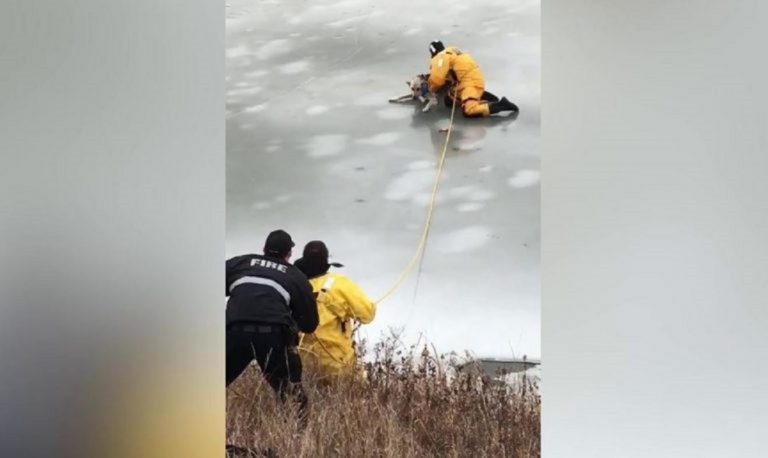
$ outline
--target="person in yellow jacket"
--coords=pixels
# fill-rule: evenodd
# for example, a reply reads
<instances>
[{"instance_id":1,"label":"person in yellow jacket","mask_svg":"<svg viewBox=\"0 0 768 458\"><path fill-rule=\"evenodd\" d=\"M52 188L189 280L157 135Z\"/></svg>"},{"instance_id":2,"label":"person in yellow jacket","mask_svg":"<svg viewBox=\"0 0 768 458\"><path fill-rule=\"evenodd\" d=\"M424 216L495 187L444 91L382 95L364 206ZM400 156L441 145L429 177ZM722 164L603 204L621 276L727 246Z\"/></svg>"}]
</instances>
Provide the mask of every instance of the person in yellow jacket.
<instances>
[{"instance_id":1,"label":"person in yellow jacket","mask_svg":"<svg viewBox=\"0 0 768 458\"><path fill-rule=\"evenodd\" d=\"M517 106L504 97L500 99L485 90L484 76L479 67L471 55L454 46L445 47L441 41L432 41L429 47L431 57L430 70L426 84L422 86L422 95L426 95L426 92L436 93L447 84L451 85L446 100L446 105L450 106L457 97L465 117L484 117L496 114L513 114L519 111Z\"/></svg>"},{"instance_id":2,"label":"person in yellow jacket","mask_svg":"<svg viewBox=\"0 0 768 458\"><path fill-rule=\"evenodd\" d=\"M348 371L354 373L356 358L352 335L356 321L365 325L374 319L376 306L357 284L344 275L334 272L329 272L330 267L343 267L340 263L328 263L328 249L322 241L311 241L304 246L303 256L294 263L308 278L316 295L319 320L318 328L311 334L306 334L302 337L300 348L303 358L308 359L310 364L318 367L322 375L327 375L343 373Z\"/></svg>"}]
</instances>

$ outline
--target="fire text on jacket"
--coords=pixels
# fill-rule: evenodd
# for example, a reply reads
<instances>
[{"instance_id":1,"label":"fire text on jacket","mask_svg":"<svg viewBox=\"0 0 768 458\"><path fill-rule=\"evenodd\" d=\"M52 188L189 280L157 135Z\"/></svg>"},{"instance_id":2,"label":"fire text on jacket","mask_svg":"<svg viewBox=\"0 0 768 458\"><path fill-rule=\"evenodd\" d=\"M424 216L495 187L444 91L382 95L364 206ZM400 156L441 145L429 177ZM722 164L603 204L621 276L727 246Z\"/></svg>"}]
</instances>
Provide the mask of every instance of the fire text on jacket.
<instances>
[{"instance_id":1,"label":"fire text on jacket","mask_svg":"<svg viewBox=\"0 0 768 458\"><path fill-rule=\"evenodd\" d=\"M253 266L258 265L264 267L275 269L283 273L287 272L287 266L276 262L264 259L251 259L250 265Z\"/></svg>"}]
</instances>

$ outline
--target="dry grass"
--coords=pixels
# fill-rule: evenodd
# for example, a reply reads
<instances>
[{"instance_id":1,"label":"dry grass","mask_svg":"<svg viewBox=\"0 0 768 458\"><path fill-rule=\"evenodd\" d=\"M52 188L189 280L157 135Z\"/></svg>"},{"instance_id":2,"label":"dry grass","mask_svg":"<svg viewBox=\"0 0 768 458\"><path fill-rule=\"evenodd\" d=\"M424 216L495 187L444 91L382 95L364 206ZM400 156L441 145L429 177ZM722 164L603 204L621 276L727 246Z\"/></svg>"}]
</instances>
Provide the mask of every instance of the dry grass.
<instances>
[{"instance_id":1,"label":"dry grass","mask_svg":"<svg viewBox=\"0 0 768 458\"><path fill-rule=\"evenodd\" d=\"M360 457L540 457L540 399L536 383L527 377L514 384L497 384L473 374L460 373L456 368L459 362L455 357L437 356L423 347L418 353L413 346L407 351L393 338L375 346L367 367L367 381L349 377L323 381L310 372L305 375L304 385L310 400L308 422L301 428L294 404L280 405L256 368L249 368L229 389L227 395L227 443L246 449L232 456L306 457L329 456Z\"/></svg>"}]
</instances>

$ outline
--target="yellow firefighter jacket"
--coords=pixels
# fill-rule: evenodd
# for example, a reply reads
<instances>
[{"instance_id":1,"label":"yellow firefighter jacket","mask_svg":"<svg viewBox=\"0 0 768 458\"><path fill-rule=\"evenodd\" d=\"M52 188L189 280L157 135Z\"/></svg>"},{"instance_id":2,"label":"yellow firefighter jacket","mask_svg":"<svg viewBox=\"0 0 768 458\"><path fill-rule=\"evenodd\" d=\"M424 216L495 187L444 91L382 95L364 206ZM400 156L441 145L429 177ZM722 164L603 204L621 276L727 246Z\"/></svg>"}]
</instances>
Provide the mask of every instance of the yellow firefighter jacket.
<instances>
[{"instance_id":1,"label":"yellow firefighter jacket","mask_svg":"<svg viewBox=\"0 0 768 458\"><path fill-rule=\"evenodd\" d=\"M374 319L376 306L367 296L358 285L342 274L329 272L323 275L311 278L310 282L317 297L319 324L314 333L304 335L301 344L302 356L317 364L323 373L334 373L353 367L355 359L352 336L355 321L365 324L369 323Z\"/></svg>"},{"instance_id":2,"label":"yellow firefighter jacket","mask_svg":"<svg viewBox=\"0 0 768 458\"><path fill-rule=\"evenodd\" d=\"M477 64L470 54L463 52L458 48L454 46L449 46L444 50L435 55L431 60L430 65L430 72L428 82L428 87L429 91L435 93L448 82L456 85L455 90L460 93L464 88L478 88L482 91L484 87L484 77Z\"/></svg>"}]
</instances>

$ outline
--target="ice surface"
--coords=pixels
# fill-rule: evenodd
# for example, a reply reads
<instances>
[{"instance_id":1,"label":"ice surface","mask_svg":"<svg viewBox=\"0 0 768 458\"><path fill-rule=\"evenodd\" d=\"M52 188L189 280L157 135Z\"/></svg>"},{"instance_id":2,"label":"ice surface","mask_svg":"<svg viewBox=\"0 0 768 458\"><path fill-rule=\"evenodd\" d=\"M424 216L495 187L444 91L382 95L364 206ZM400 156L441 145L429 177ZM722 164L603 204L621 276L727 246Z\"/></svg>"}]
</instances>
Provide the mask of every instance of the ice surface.
<instances>
[{"instance_id":1,"label":"ice surface","mask_svg":"<svg viewBox=\"0 0 768 458\"><path fill-rule=\"evenodd\" d=\"M410 110L406 107L391 107L378 110L375 113L378 118L382 120L398 120L411 118L413 115L412 110Z\"/></svg>"},{"instance_id":2,"label":"ice surface","mask_svg":"<svg viewBox=\"0 0 768 458\"><path fill-rule=\"evenodd\" d=\"M280 73L287 75L291 75L305 72L309 70L310 66L310 62L307 60L300 60L292 62L279 66Z\"/></svg>"},{"instance_id":3,"label":"ice surface","mask_svg":"<svg viewBox=\"0 0 768 458\"><path fill-rule=\"evenodd\" d=\"M443 234L435 234L434 247L437 251L447 254L464 253L470 253L490 242L493 231L486 227L480 226L472 226L465 228L456 230Z\"/></svg>"},{"instance_id":4,"label":"ice surface","mask_svg":"<svg viewBox=\"0 0 768 458\"><path fill-rule=\"evenodd\" d=\"M348 275L376 300L388 289L413 254L423 227L437 163L445 141L450 110L441 105L426 115L415 105L393 105L386 100L408 93L405 81L428 70L428 43L436 38L473 54L486 77L487 90L516 102L522 111L516 120L466 119L457 113L424 259L393 296L379 305L375 322L362 328L361 335L373 340L390 327L403 328L403 340L413 343L422 332L440 351L471 351L480 356L540 356L539 225L540 40L538 0L484 0L480 6L450 3L437 15L434 3L418 0L346 0L309 6L305 3L231 0L227 13L227 255L259 251L268 232L279 227L291 232L299 251L308 240L323 239Z\"/></svg>"},{"instance_id":5,"label":"ice surface","mask_svg":"<svg viewBox=\"0 0 768 458\"><path fill-rule=\"evenodd\" d=\"M397 141L403 135L398 132L394 131L392 132L387 132L379 133L369 137L358 139L356 142L360 144L370 145L381 146L389 145Z\"/></svg>"},{"instance_id":6,"label":"ice surface","mask_svg":"<svg viewBox=\"0 0 768 458\"><path fill-rule=\"evenodd\" d=\"M293 47L290 40L284 39L274 39L259 47L255 54L259 59L270 59L274 57L288 53Z\"/></svg>"},{"instance_id":7,"label":"ice surface","mask_svg":"<svg viewBox=\"0 0 768 458\"><path fill-rule=\"evenodd\" d=\"M328 111L329 107L322 105L314 105L310 107L309 107L305 110L306 114L313 116L320 115Z\"/></svg>"},{"instance_id":8,"label":"ice surface","mask_svg":"<svg viewBox=\"0 0 768 458\"><path fill-rule=\"evenodd\" d=\"M317 135L311 138L307 144L306 148L308 152L308 156L314 158L320 158L337 155L343 151L347 142L347 136L342 134L330 134L326 135Z\"/></svg>"},{"instance_id":9,"label":"ice surface","mask_svg":"<svg viewBox=\"0 0 768 458\"><path fill-rule=\"evenodd\" d=\"M399 176L389 183L386 188L384 195L385 200L400 201L408 199L418 192L430 188L434 179L434 170L429 170L421 169L419 170L410 170Z\"/></svg>"},{"instance_id":10,"label":"ice surface","mask_svg":"<svg viewBox=\"0 0 768 458\"><path fill-rule=\"evenodd\" d=\"M265 103L261 104L259 104L250 106L243 109L244 114L245 113L258 113L263 111L269 106Z\"/></svg>"},{"instance_id":11,"label":"ice surface","mask_svg":"<svg viewBox=\"0 0 768 458\"><path fill-rule=\"evenodd\" d=\"M462 212L470 212L479 211L486 207L483 203L475 202L467 202L469 203L464 203L457 206L457 211Z\"/></svg>"},{"instance_id":12,"label":"ice surface","mask_svg":"<svg viewBox=\"0 0 768 458\"><path fill-rule=\"evenodd\" d=\"M523 188L533 186L538 184L540 180L540 172L533 170L518 170L513 176L508 179L508 183L510 187L517 188Z\"/></svg>"},{"instance_id":13,"label":"ice surface","mask_svg":"<svg viewBox=\"0 0 768 458\"><path fill-rule=\"evenodd\" d=\"M254 70L256 71L249 72L244 74L245 77L250 78L260 78L269 74L269 72L265 70Z\"/></svg>"},{"instance_id":14,"label":"ice surface","mask_svg":"<svg viewBox=\"0 0 768 458\"><path fill-rule=\"evenodd\" d=\"M367 91L354 99L354 105L365 107L382 107L384 102L393 97L392 93L380 92L381 91L372 93ZM407 88L404 85L398 88L398 94L402 95L407 92ZM401 79L404 81L414 75L410 75Z\"/></svg>"},{"instance_id":15,"label":"ice surface","mask_svg":"<svg viewBox=\"0 0 768 458\"><path fill-rule=\"evenodd\" d=\"M233 59L240 58L246 56L250 54L248 47L242 45L238 46L227 48L225 55L227 59Z\"/></svg>"},{"instance_id":16,"label":"ice surface","mask_svg":"<svg viewBox=\"0 0 768 458\"><path fill-rule=\"evenodd\" d=\"M262 87L256 86L250 86L246 85L246 87L240 86L238 88L229 90L227 92L228 97L238 96L253 95L263 91Z\"/></svg>"}]
</instances>

